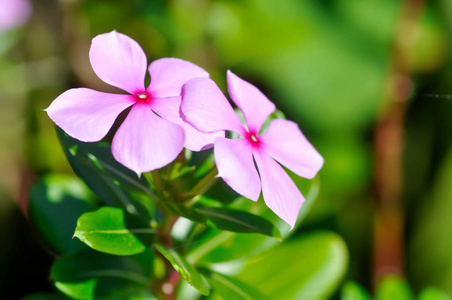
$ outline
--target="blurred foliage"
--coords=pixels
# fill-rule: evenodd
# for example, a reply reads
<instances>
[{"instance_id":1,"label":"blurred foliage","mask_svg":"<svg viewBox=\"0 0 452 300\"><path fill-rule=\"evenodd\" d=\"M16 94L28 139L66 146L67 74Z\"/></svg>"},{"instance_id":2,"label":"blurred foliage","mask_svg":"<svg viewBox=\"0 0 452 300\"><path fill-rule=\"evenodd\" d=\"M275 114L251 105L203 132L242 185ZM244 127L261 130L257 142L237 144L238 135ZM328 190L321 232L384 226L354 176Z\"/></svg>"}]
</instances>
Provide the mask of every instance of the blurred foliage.
<instances>
[{"instance_id":1,"label":"blurred foliage","mask_svg":"<svg viewBox=\"0 0 452 300\"><path fill-rule=\"evenodd\" d=\"M297 121L308 138L325 158L325 165L319 175L321 184L317 201L311 202L301 223L289 241L301 249L309 237L308 231L328 230L332 245L316 237L320 247L337 249L340 264L348 264L346 278L356 281L372 291L372 244L375 191L372 180L375 165L372 138L375 124L387 107L384 96L396 79L391 77L394 37L398 20L402 1L390 0L283 1L273 0L152 0L84 0L34 0L32 18L22 27L0 33L0 169L0 221L5 229L0 236L0 244L9 246L0 248L0 293L19 298L17 286L9 283L16 278L29 286L22 295L35 291L45 293L30 299L49 299L50 285L45 285L52 254L83 246L76 240L63 244L48 242L47 254L33 241L34 233L18 213L11 198L15 199L22 210L29 209L27 221L46 220L39 226L56 229L47 232L46 241L65 234L54 222L76 225L76 215L94 209L97 199L85 202L74 196L90 192L72 176L52 177L49 173L72 173L51 121L43 111L59 94L71 87L86 87L107 92L114 90L96 77L89 64L88 52L91 39L98 34L116 30L128 35L140 43L151 60L162 57L174 56L189 60L207 69L218 83L224 83L225 69L230 69L260 87L291 120ZM452 121L452 57L450 53L452 26L452 5L450 1L428 0L414 34L403 40L412 77L410 102L405 124L404 191L406 223L406 275L419 299L441 299L435 289L420 292L423 287L432 286L452 293L452 261L450 256L452 244L449 232L452 194ZM64 220L49 218L58 207L72 207L72 217ZM251 236L250 241L256 254L270 247L264 239ZM339 269L322 296L340 294L334 288L341 283ZM231 233L219 249L227 249L245 237ZM219 256L213 250L202 257L208 264L217 262ZM36 205L43 205L41 193L51 194L54 201L39 210ZM348 294L360 294L361 289L348 286ZM385 291L375 290L378 297L391 293L389 286ZM335 244L335 236L341 236L347 245ZM276 284L265 287L274 290L285 288ZM56 182L59 188L51 191L45 189ZM226 251L223 255L232 259L237 254ZM342 255L346 246L349 252L348 260ZM274 248L278 255L288 250ZM305 273L293 271L303 280ZM122 283L126 294L129 283ZM287 294L301 292L288 289ZM216 236L219 232L211 231L209 235ZM24 276L15 271L19 266ZM188 251L196 251L195 243ZM254 268L251 264L243 273ZM30 261L43 262L37 266Z\"/></svg>"}]
</instances>

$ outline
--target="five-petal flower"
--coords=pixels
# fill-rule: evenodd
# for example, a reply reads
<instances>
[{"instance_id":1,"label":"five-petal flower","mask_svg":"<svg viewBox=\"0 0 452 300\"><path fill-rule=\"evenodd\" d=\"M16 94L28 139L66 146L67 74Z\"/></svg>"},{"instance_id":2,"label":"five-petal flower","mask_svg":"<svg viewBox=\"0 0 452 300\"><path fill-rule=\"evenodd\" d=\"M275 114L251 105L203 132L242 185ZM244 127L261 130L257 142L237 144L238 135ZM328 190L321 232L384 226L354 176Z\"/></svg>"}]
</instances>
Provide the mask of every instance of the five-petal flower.
<instances>
[{"instance_id":1,"label":"five-petal flower","mask_svg":"<svg viewBox=\"0 0 452 300\"><path fill-rule=\"evenodd\" d=\"M206 134L199 132L180 118L181 87L190 79L209 76L205 70L187 61L174 58L162 58L151 63L149 67L151 81L148 87L144 86L147 64L146 57L141 47L136 42L126 35L114 31L94 37L89 53L90 61L94 71L101 80L130 94L116 94L104 93L85 88L70 89L56 98L46 110L50 118L69 135L85 142L93 142L101 140L108 132L120 113L131 106L130 112L115 134L112 143L112 152L115 159L138 174L160 168L174 160L184 147L197 152L212 146L215 137L224 136L224 132Z\"/></svg>"},{"instance_id":2,"label":"five-petal flower","mask_svg":"<svg viewBox=\"0 0 452 300\"><path fill-rule=\"evenodd\" d=\"M256 202L262 190L264 200L268 207L293 228L304 199L301 193L289 176L280 165L281 164L300 176L307 178L313 178L323 165L323 158L308 141L294 122L280 119L275 119L270 122L268 129L265 133L261 134L261 128L265 121L275 109L274 104L254 86L228 71L227 76L229 94L232 100L243 113L246 122L244 126L223 94L214 82L208 78L200 78L192 79L183 86L181 110L183 118L197 129L206 133L228 130L238 133L243 138L235 139L229 139L222 137L216 138L214 144L214 153L219 175L230 187L240 194ZM257 166L257 171L254 162Z\"/></svg>"}]
</instances>

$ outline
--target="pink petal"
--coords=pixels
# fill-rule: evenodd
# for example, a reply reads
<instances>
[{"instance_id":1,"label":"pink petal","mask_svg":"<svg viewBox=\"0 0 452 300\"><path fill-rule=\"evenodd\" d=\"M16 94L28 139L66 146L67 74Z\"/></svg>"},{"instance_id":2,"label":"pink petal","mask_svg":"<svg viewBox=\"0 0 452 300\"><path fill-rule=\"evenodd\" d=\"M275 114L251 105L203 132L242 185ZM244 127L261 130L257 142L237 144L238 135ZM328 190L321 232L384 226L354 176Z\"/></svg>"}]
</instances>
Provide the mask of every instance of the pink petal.
<instances>
[{"instance_id":1,"label":"pink petal","mask_svg":"<svg viewBox=\"0 0 452 300\"><path fill-rule=\"evenodd\" d=\"M262 183L262 189L264 201L271 210L293 228L297 219L299 211L304 201L304 198L301 193L287 173L283 169L282 167L269 156L263 152L257 151L253 153L259 172Z\"/></svg>"},{"instance_id":2,"label":"pink petal","mask_svg":"<svg viewBox=\"0 0 452 300\"><path fill-rule=\"evenodd\" d=\"M149 65L149 70L151 77L151 82L148 90L153 96L161 98L179 96L181 93L181 89L184 84L191 79L199 77L207 77L209 76L208 72L193 63L177 58L163 58L154 61Z\"/></svg>"},{"instance_id":3,"label":"pink petal","mask_svg":"<svg viewBox=\"0 0 452 300\"><path fill-rule=\"evenodd\" d=\"M69 135L84 142L92 142L101 140L106 135L113 124L117 116L124 110L135 103L133 97L129 95L112 94L104 93L85 88L80 88L76 89L71 89L65 92L55 99L46 110L50 118Z\"/></svg>"},{"instance_id":4,"label":"pink petal","mask_svg":"<svg viewBox=\"0 0 452 300\"><path fill-rule=\"evenodd\" d=\"M309 142L299 129L297 124L287 120L276 119L272 120L266 133L259 137L264 151L275 159L280 163L288 168L298 175L310 179L316 176L317 173L323 165L323 158Z\"/></svg>"},{"instance_id":5,"label":"pink petal","mask_svg":"<svg viewBox=\"0 0 452 300\"><path fill-rule=\"evenodd\" d=\"M26 22L29 18L31 14L32 10L31 6L28 0L2 0L0 3L0 32L8 30L21 25Z\"/></svg>"},{"instance_id":6,"label":"pink petal","mask_svg":"<svg viewBox=\"0 0 452 300\"><path fill-rule=\"evenodd\" d=\"M249 131L253 133L258 134L262 125L271 113L275 111L275 105L259 90L251 84L243 80L228 70L227 72L228 92L231 98L243 113L247 123Z\"/></svg>"},{"instance_id":7,"label":"pink petal","mask_svg":"<svg viewBox=\"0 0 452 300\"><path fill-rule=\"evenodd\" d=\"M244 136L246 132L242 124L226 98L216 84L210 78L197 78L191 80L184 85L182 89L182 102L181 106L182 118L200 131L209 133L210 132L229 130L234 131Z\"/></svg>"},{"instance_id":8,"label":"pink petal","mask_svg":"<svg viewBox=\"0 0 452 300\"><path fill-rule=\"evenodd\" d=\"M207 149L212 147L215 139L218 137L224 137L225 135L224 131L217 132L213 133L203 133L197 130L192 126L188 123L184 122L180 116L180 109L181 97L160 98L156 98L152 100L151 105L151 109L163 118L181 126L184 129L186 137L184 147L192 151L199 151Z\"/></svg>"},{"instance_id":9,"label":"pink petal","mask_svg":"<svg viewBox=\"0 0 452 300\"><path fill-rule=\"evenodd\" d=\"M217 138L215 141L214 154L219 176L233 189L238 193L251 200L255 201L259 198L261 187L259 176L255 167L252 155L252 148L246 139L235 139Z\"/></svg>"},{"instance_id":10,"label":"pink petal","mask_svg":"<svg viewBox=\"0 0 452 300\"><path fill-rule=\"evenodd\" d=\"M112 142L112 152L115 159L138 174L160 168L170 163L176 158L183 148L185 137L184 130L178 125L172 123L159 117L151 110L147 104L140 102L133 106L127 117L116 133Z\"/></svg>"},{"instance_id":11,"label":"pink petal","mask_svg":"<svg viewBox=\"0 0 452 300\"><path fill-rule=\"evenodd\" d=\"M112 32L96 36L92 41L89 56L92 67L97 76L105 82L111 85L122 89L132 94L140 91L144 91L144 83L146 72L147 62L145 54L139 44L129 37L113 30Z\"/></svg>"}]
</instances>

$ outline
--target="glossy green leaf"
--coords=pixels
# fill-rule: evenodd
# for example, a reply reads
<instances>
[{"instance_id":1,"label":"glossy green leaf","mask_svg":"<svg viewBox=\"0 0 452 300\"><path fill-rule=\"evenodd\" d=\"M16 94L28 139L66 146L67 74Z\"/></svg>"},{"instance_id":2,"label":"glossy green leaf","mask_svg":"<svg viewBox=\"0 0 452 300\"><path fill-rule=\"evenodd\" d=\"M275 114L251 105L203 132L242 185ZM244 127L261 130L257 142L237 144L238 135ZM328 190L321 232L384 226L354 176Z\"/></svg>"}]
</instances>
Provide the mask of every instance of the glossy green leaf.
<instances>
[{"instance_id":1,"label":"glossy green leaf","mask_svg":"<svg viewBox=\"0 0 452 300\"><path fill-rule=\"evenodd\" d=\"M37 293L39 294L34 294L26 296L21 298L21 300L67 300L71 298L69 298L63 294L51 293Z\"/></svg>"},{"instance_id":2,"label":"glossy green leaf","mask_svg":"<svg viewBox=\"0 0 452 300\"><path fill-rule=\"evenodd\" d=\"M89 249L87 249L74 254L62 256L56 259L51 270L51 278L56 281L65 282L78 282L93 278L112 277L124 278L142 284L147 284L148 280L151 276L155 255L153 251L149 249L139 254L130 256L119 256L107 254Z\"/></svg>"},{"instance_id":3,"label":"glossy green leaf","mask_svg":"<svg viewBox=\"0 0 452 300\"><path fill-rule=\"evenodd\" d=\"M428 287L421 290L417 299L420 300L449 300L451 299L449 295L444 291L432 287Z\"/></svg>"},{"instance_id":4,"label":"glossy green leaf","mask_svg":"<svg viewBox=\"0 0 452 300\"><path fill-rule=\"evenodd\" d=\"M208 263L216 263L253 256L257 255L281 243L279 240L260 234L244 234L228 232L214 229L209 229L203 234L198 236L193 240L207 241L203 243L192 243L187 258L189 261L194 262L201 260ZM302 192L306 199L301 209L294 229L289 231L290 226L283 221L266 206L262 199L256 203L245 198L240 197L229 206L232 208L247 211L264 218L275 224L281 233L283 239L288 237L295 232L302 223L313 204L318 194L320 186L318 178L312 180L308 180L298 177L294 177L295 182ZM201 199L202 203L211 204Z\"/></svg>"},{"instance_id":5,"label":"glossy green leaf","mask_svg":"<svg viewBox=\"0 0 452 300\"><path fill-rule=\"evenodd\" d=\"M110 145L104 142L90 143L84 143L72 138L57 127L57 133L61 144L68 160L74 170L99 197L105 201L108 205L123 207L130 213L139 215L148 220L152 214L148 210L148 206L141 205L141 201L136 201L130 191L146 195L151 199L156 199L155 194L150 190L149 185L144 176L140 178L132 171L128 169L116 161L112 155Z\"/></svg>"},{"instance_id":6,"label":"glossy green leaf","mask_svg":"<svg viewBox=\"0 0 452 300\"><path fill-rule=\"evenodd\" d=\"M372 299L370 295L367 291L365 291L367 290L357 283L355 282L349 281L344 284L344 285L341 290L341 300L370 300Z\"/></svg>"},{"instance_id":7,"label":"glossy green leaf","mask_svg":"<svg viewBox=\"0 0 452 300\"><path fill-rule=\"evenodd\" d=\"M119 300L157 300L156 296L153 294L148 286L120 278L110 278L104 277L100 278L96 286L95 293L96 299L103 300L112 300L110 299Z\"/></svg>"},{"instance_id":8,"label":"glossy green leaf","mask_svg":"<svg viewBox=\"0 0 452 300\"><path fill-rule=\"evenodd\" d=\"M95 286L97 282L97 278L79 282L55 282L55 286L63 293L68 296L74 299L81 300L95 300L94 292Z\"/></svg>"},{"instance_id":9,"label":"glossy green leaf","mask_svg":"<svg viewBox=\"0 0 452 300\"><path fill-rule=\"evenodd\" d=\"M186 259L173 249L167 249L160 245L154 244L155 248L170 262L175 270L180 274L182 278L196 289L203 295L210 295L210 289L209 285L204 277L196 268L186 261Z\"/></svg>"},{"instance_id":10,"label":"glossy green leaf","mask_svg":"<svg viewBox=\"0 0 452 300\"><path fill-rule=\"evenodd\" d=\"M68 295L78 295L77 297L84 295L89 299L98 299L97 294L108 294L110 290L106 285L109 279L115 278L123 280L123 285L136 288L141 290L147 287L152 274L153 266L155 255L152 250L148 249L140 254L131 256L121 256L111 255L91 250L90 248L77 253L57 258L52 266L51 273L51 277L55 282L58 289ZM110 289L115 289L117 286L110 286Z\"/></svg>"},{"instance_id":11,"label":"glossy green leaf","mask_svg":"<svg viewBox=\"0 0 452 300\"><path fill-rule=\"evenodd\" d=\"M90 247L101 252L118 255L131 255L139 253L145 250L147 245L151 240L155 231L151 228L147 226L137 227L136 224L130 224L133 220L132 218L126 219L123 209L111 207L103 207L95 211L83 214L78 220L76 229L74 235ZM130 223L128 223L128 219L131 219Z\"/></svg>"},{"instance_id":12,"label":"glossy green leaf","mask_svg":"<svg viewBox=\"0 0 452 300\"><path fill-rule=\"evenodd\" d=\"M241 211L227 208L211 207L196 205L195 210L205 216L208 220L207 224L217 229L243 233L258 233L279 239L281 238L281 234L276 226L275 226L269 221L263 218L244 211Z\"/></svg>"},{"instance_id":13,"label":"glossy green leaf","mask_svg":"<svg viewBox=\"0 0 452 300\"><path fill-rule=\"evenodd\" d=\"M96 206L94 196L86 186L77 178L66 175L53 174L45 176L42 180L35 185L31 191L29 205L29 214L31 222L50 247L58 254L75 252L85 246L76 239L72 238L73 233L76 226L78 217L84 213L93 210Z\"/></svg>"},{"instance_id":14,"label":"glossy green leaf","mask_svg":"<svg viewBox=\"0 0 452 300\"><path fill-rule=\"evenodd\" d=\"M397 276L393 275L387 275L380 280L377 287L375 299L378 300L390 300L394 299L403 300L410 300L415 298L407 282L403 279Z\"/></svg>"},{"instance_id":15,"label":"glossy green leaf","mask_svg":"<svg viewBox=\"0 0 452 300\"><path fill-rule=\"evenodd\" d=\"M253 300L255 299L264 300L268 298L262 294L257 290L234 278L218 273L205 269L201 269L202 274L204 274L212 287L214 292L220 295L222 299L234 299Z\"/></svg>"},{"instance_id":16,"label":"glossy green leaf","mask_svg":"<svg viewBox=\"0 0 452 300\"><path fill-rule=\"evenodd\" d=\"M341 237L333 233L321 231L303 235L289 241L251 260L237 276L238 279L258 289L271 299L283 300L288 299L327 299L337 287L346 271L348 259L347 248Z\"/></svg>"},{"instance_id":17,"label":"glossy green leaf","mask_svg":"<svg viewBox=\"0 0 452 300\"><path fill-rule=\"evenodd\" d=\"M208 220L207 219L203 214L198 212L194 208L185 206L185 205L172 202L168 202L164 204L164 205L173 212L180 216L198 223L204 223Z\"/></svg>"}]
</instances>

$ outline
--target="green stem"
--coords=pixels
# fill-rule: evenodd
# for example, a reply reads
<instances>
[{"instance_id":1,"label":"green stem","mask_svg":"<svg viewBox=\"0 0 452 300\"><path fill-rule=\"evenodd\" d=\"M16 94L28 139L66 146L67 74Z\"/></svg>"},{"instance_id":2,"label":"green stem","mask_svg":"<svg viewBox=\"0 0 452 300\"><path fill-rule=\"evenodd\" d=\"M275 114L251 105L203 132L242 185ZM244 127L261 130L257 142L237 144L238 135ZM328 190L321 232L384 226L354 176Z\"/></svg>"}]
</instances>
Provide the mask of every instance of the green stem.
<instances>
[{"instance_id":1,"label":"green stem","mask_svg":"<svg viewBox=\"0 0 452 300\"><path fill-rule=\"evenodd\" d=\"M158 170L151 171L150 174L152 178L152 182L154 183L155 193L160 197L158 198L163 199L163 193L164 191L162 182L160 176L159 170L157 169Z\"/></svg>"},{"instance_id":2,"label":"green stem","mask_svg":"<svg viewBox=\"0 0 452 300\"><path fill-rule=\"evenodd\" d=\"M203 178L189 191L185 193L184 193L178 198L185 199L189 199L186 204L189 207L196 203L198 199L197 195L201 195L207 191L216 180L217 179L218 171L216 167L215 167Z\"/></svg>"}]
</instances>

